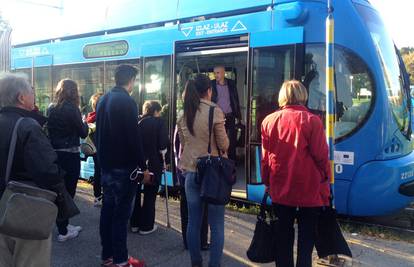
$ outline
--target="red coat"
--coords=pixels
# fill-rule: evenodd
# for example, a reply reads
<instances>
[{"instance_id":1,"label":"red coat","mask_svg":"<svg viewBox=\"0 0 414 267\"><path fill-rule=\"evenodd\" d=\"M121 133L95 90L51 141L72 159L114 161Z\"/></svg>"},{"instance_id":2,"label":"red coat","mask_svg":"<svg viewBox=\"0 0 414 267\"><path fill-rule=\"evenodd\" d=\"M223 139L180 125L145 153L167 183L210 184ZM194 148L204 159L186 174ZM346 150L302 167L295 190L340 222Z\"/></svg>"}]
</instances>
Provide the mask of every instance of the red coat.
<instances>
[{"instance_id":1,"label":"red coat","mask_svg":"<svg viewBox=\"0 0 414 267\"><path fill-rule=\"evenodd\" d=\"M262 153L261 170L262 180L269 190L272 202L284 205L299 207L315 207L328 205L330 169L328 155L328 147L323 126L320 118L310 112L306 107L298 105L288 105L269 115L262 121Z\"/></svg>"}]
</instances>

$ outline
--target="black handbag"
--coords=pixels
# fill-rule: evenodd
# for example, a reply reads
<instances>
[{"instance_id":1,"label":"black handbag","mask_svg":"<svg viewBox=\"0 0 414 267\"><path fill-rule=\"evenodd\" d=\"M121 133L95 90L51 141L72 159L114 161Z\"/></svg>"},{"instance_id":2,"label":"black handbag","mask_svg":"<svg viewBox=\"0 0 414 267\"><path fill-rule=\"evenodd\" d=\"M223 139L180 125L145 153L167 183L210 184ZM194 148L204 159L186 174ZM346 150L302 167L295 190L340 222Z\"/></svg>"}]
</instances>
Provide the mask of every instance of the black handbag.
<instances>
[{"instance_id":1,"label":"black handbag","mask_svg":"<svg viewBox=\"0 0 414 267\"><path fill-rule=\"evenodd\" d=\"M340 227L337 221L337 215L336 211L333 207L332 203L333 199L331 195L330 200L330 205L322 208L321 212L318 219L317 232L315 243L315 247L319 258L324 258L331 255L339 255L337 254L345 255L352 258L352 253L343 235Z\"/></svg>"},{"instance_id":2,"label":"black handbag","mask_svg":"<svg viewBox=\"0 0 414 267\"><path fill-rule=\"evenodd\" d=\"M260 212L257 218L257 222L255 228L253 237L250 245L246 253L249 260L253 262L260 263L269 263L275 261L276 251L276 233L278 225L278 221L274 211L269 211L269 217L267 220L266 211L266 202L268 195L267 191L264 195L260 208Z\"/></svg>"},{"instance_id":3,"label":"black handbag","mask_svg":"<svg viewBox=\"0 0 414 267\"><path fill-rule=\"evenodd\" d=\"M206 202L210 204L221 205L229 204L232 188L236 181L235 170L235 162L229 159L221 156L221 152L218 147L219 156L211 156L211 138L213 123L214 107L212 106L209 110L209 132L208 155L197 159L197 177L196 181L201 184L200 197Z\"/></svg>"}]
</instances>

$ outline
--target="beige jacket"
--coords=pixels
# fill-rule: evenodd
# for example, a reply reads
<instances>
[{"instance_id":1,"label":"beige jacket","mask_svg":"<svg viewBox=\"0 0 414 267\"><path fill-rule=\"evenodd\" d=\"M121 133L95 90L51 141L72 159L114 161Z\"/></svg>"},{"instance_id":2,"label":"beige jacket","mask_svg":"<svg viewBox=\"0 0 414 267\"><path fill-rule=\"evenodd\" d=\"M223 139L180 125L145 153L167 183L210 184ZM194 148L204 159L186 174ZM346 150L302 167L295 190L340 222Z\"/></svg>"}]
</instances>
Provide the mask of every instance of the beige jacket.
<instances>
[{"instance_id":1,"label":"beige jacket","mask_svg":"<svg viewBox=\"0 0 414 267\"><path fill-rule=\"evenodd\" d=\"M206 156L208 153L208 139L209 131L208 127L209 111L210 106L214 106L213 126L211 138L211 155L218 156L217 146L222 151L227 151L229 145L229 141L225 129L225 119L222 111L215 103L202 99L201 98L199 109L196 114L194 122L194 137L189 131L186 124L185 118L182 116L177 120L178 132L181 144L182 152L179 164L179 168L184 171L188 171L195 172L197 159L199 157Z\"/></svg>"}]
</instances>

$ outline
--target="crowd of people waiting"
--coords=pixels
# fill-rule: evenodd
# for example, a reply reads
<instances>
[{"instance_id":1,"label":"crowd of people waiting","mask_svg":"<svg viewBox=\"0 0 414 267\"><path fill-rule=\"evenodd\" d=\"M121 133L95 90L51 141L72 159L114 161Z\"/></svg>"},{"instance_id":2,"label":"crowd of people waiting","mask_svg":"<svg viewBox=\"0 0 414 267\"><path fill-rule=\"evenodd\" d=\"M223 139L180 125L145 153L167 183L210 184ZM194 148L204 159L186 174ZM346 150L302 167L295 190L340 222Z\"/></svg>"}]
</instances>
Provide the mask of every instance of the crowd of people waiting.
<instances>
[{"instance_id":1,"label":"crowd of people waiting","mask_svg":"<svg viewBox=\"0 0 414 267\"><path fill-rule=\"evenodd\" d=\"M16 149L10 177L17 180L32 181L39 187L58 192L56 185L64 183L64 189L74 198L80 170L80 139L89 136L96 147L96 152L93 156L95 167L94 188L95 206L101 206L100 233L102 249L101 266L122 266L137 267L145 266L144 261L129 256L127 245L128 221L132 233L149 234L155 231L155 202L165 164L161 154L169 145L170 140L165 122L160 118L161 106L157 101L144 102L142 116L138 115L137 105L130 96L138 71L131 65L119 65L114 72L116 86L104 94L97 93L91 97L92 112L83 118L79 108L79 89L76 81L65 79L59 82L55 91L54 104L49 107L47 120L35 111L33 89L24 75L7 73L0 75L0 195L5 191L6 185L4 181L7 160L13 127L19 118L25 118L17 130ZM294 221L298 221L298 246L296 266L305 267L312 266L312 252L315 241L317 216L321 207L329 205L329 179L328 149L321 120L306 109L307 91L299 81L292 80L284 83L279 92L279 109L266 117L262 124L262 155L261 170L263 181L270 195L280 222L278 236L283 247L275 251L276 267L293 267ZM214 85L206 75L199 74L186 83L183 95L184 112L177 121L175 145L178 162L178 175L183 186L181 210L186 219L183 228L184 247L189 250L192 266L202 267L203 263L200 250L210 250L209 267L220 266L224 244L224 206L204 203L200 197L200 186L196 181L196 159L207 154L206 147L211 140L211 155L227 154L230 142L225 126L227 117L216 103L219 95L231 95L216 90L230 90L229 86ZM50 266L51 248L51 237L44 240L30 240L17 238L0 231L0 266ZM56 220L58 232L57 240L63 242L77 237L82 227L69 224L69 218ZM209 108L214 107L212 139L208 136ZM207 224L211 229L210 245L207 241Z\"/></svg>"}]
</instances>

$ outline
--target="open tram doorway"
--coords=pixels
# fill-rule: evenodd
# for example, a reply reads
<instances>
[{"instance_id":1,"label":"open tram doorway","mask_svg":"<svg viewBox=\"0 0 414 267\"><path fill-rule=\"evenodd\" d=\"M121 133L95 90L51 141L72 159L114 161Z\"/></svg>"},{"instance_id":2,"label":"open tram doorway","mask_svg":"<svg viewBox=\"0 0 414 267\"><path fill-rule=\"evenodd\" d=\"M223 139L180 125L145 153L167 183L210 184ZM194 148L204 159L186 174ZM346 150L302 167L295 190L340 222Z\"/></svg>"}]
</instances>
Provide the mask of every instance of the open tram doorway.
<instances>
[{"instance_id":1,"label":"open tram doorway","mask_svg":"<svg viewBox=\"0 0 414 267\"><path fill-rule=\"evenodd\" d=\"M215 80L214 68L217 66L223 66L225 70L225 78L232 80L235 83L239 100L241 116L241 124L247 127L248 93L248 50L247 36L240 36L236 37L224 39L213 39L180 43L176 43L175 64L175 107L176 111L175 116L175 121L183 114L183 102L181 97L187 80L199 73L207 75L211 80ZM247 199L246 187L247 183L246 174L247 176L246 162L248 162L246 158L247 154L245 142L245 137L238 130L236 146L237 183L233 186L232 197Z\"/></svg>"}]
</instances>

